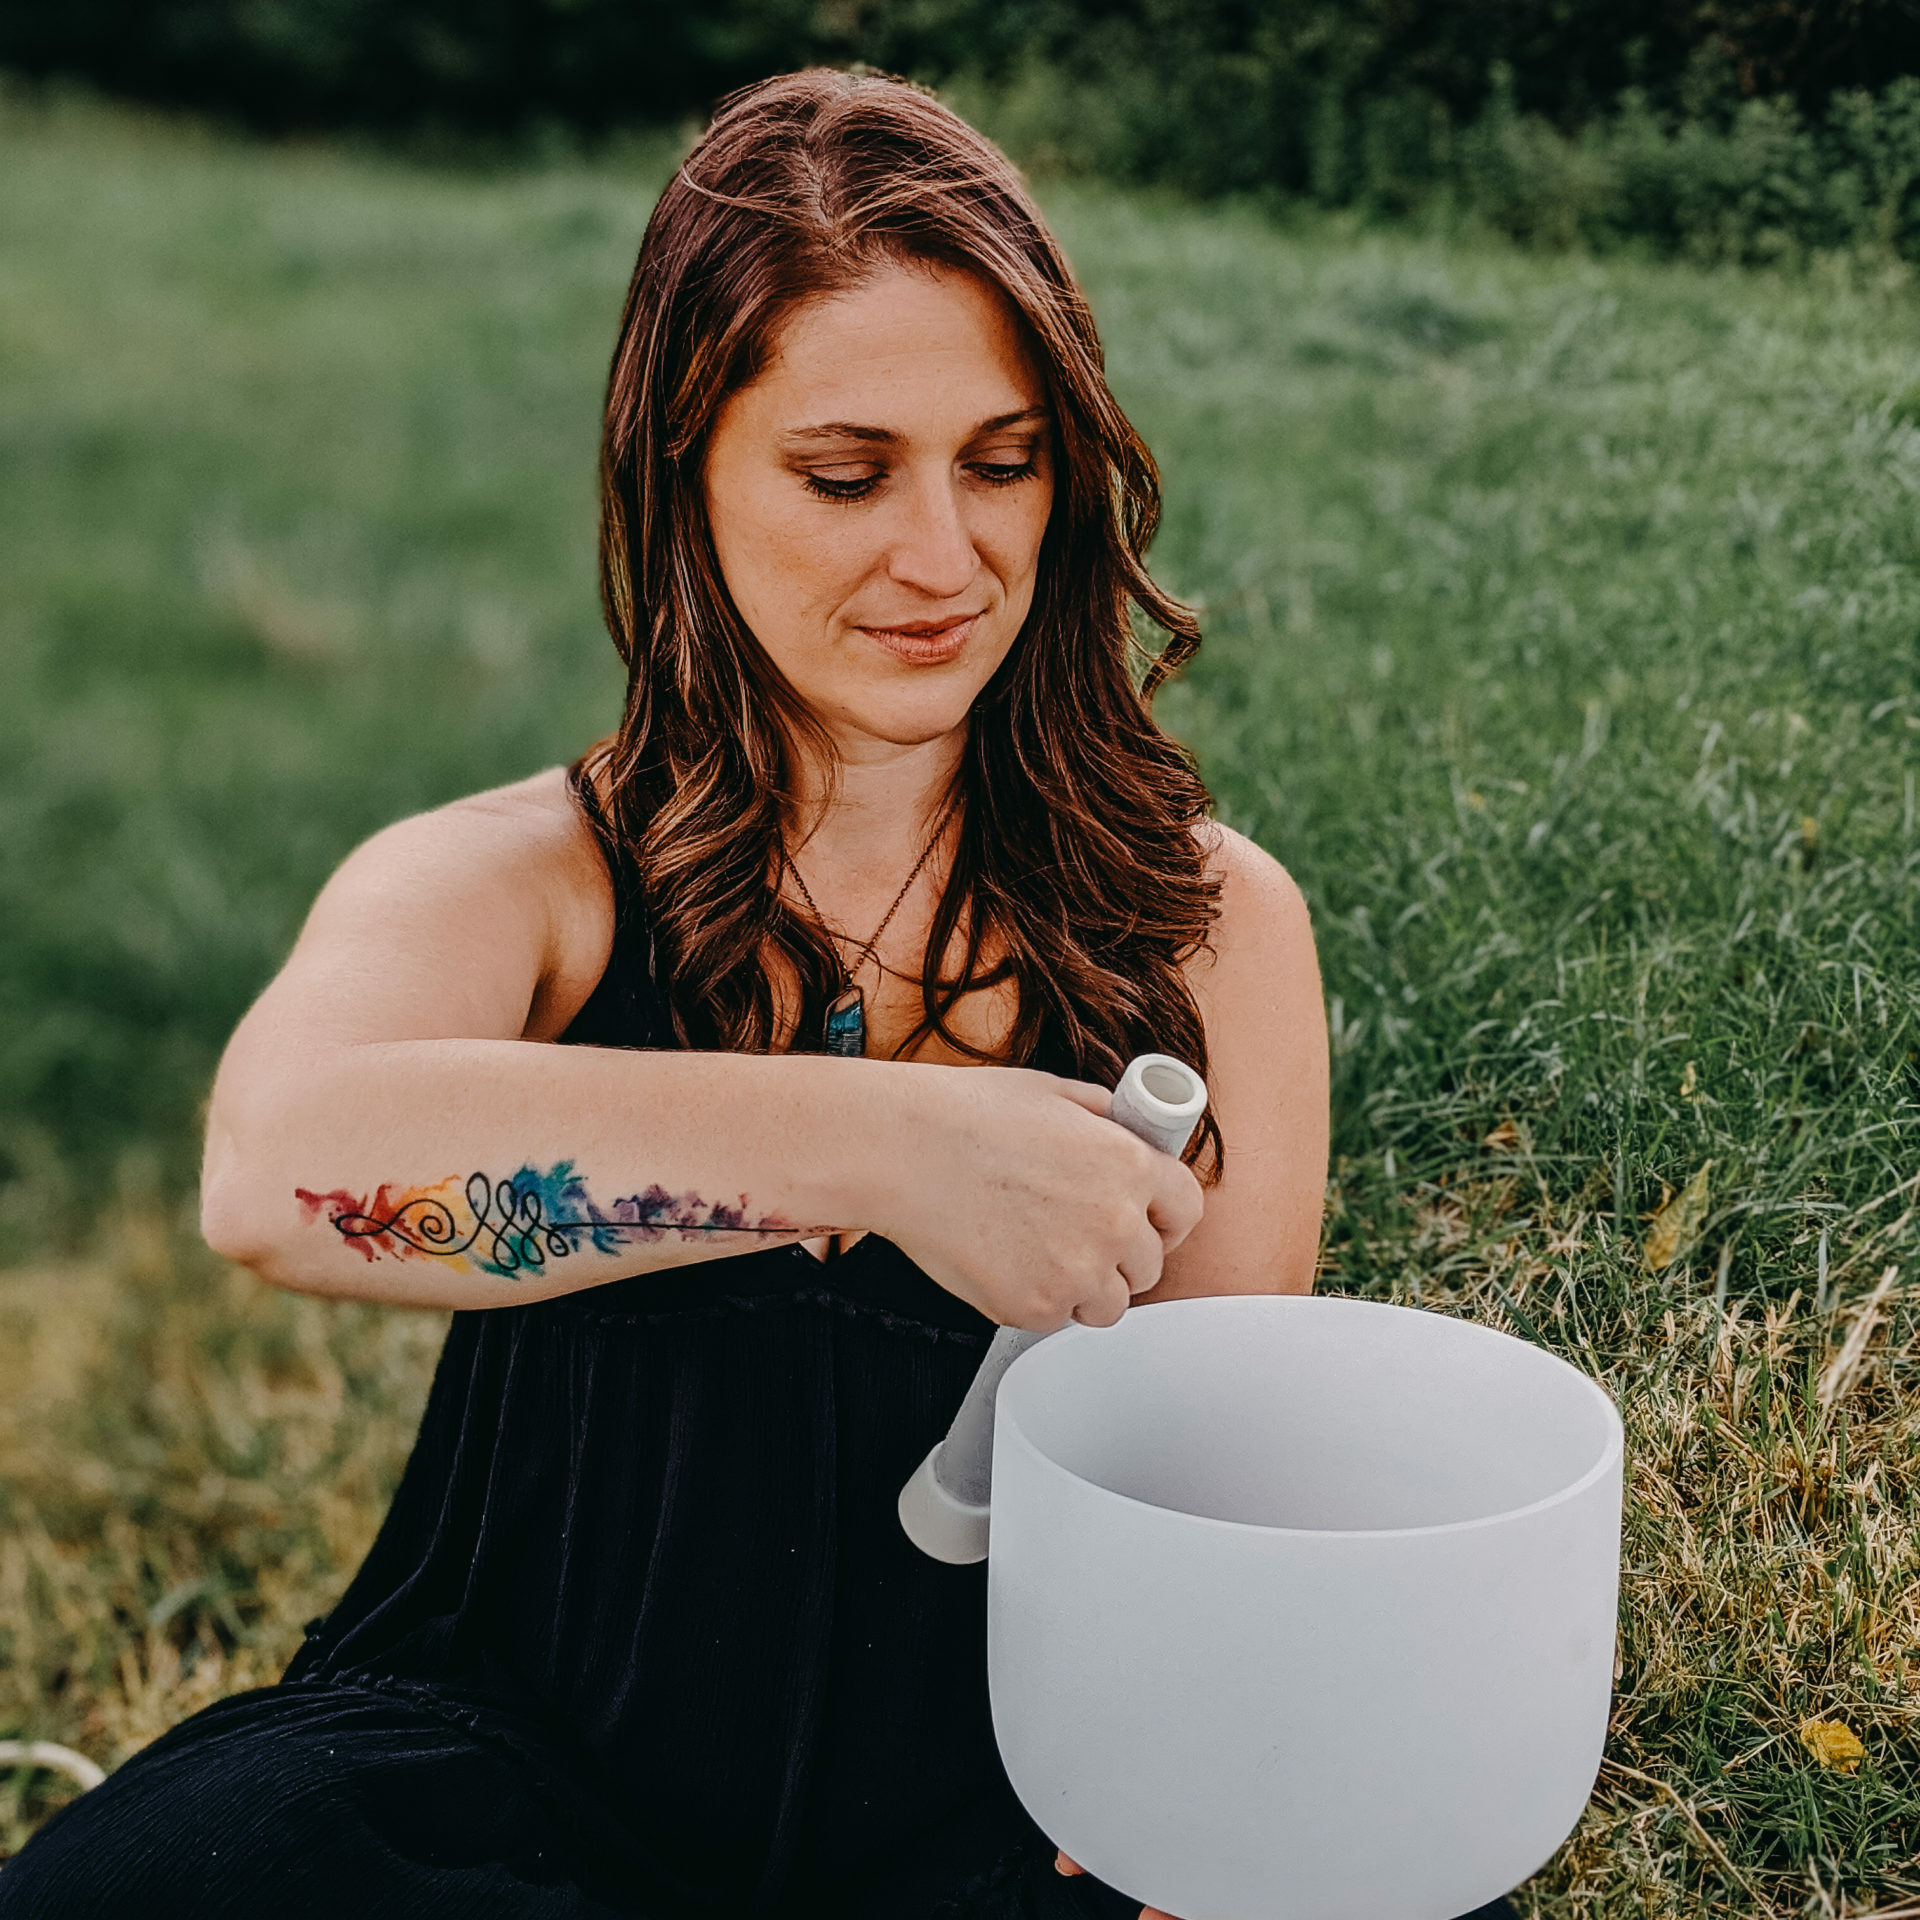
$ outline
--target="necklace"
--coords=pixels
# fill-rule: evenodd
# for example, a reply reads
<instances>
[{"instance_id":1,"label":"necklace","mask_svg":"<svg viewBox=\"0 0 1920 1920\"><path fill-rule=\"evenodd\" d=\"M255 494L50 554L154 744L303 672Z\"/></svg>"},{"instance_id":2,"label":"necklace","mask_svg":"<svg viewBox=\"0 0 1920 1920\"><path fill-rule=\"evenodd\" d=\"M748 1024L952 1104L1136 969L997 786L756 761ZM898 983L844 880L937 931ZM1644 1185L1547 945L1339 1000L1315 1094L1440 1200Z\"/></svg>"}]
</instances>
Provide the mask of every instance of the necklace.
<instances>
[{"instance_id":1,"label":"necklace","mask_svg":"<svg viewBox=\"0 0 1920 1920\"><path fill-rule=\"evenodd\" d=\"M864 990L854 982L853 973L869 958L883 974L887 971L876 952L877 944L941 840L958 800L957 796L945 807L928 841L874 932L859 947L852 968L842 963L841 987L828 1005L823 1028L824 1051L843 1057L862 1057L865 1052ZM792 876L810 912L837 943L847 938L825 920L781 837L782 864Z\"/></svg>"}]
</instances>

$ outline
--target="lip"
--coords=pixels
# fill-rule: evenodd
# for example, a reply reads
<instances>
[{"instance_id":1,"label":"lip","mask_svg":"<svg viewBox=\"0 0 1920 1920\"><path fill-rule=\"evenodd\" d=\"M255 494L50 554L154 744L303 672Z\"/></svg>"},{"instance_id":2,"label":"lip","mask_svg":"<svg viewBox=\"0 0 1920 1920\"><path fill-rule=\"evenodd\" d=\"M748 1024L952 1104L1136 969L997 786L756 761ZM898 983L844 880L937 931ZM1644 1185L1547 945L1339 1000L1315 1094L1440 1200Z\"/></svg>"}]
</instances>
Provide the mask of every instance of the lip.
<instances>
[{"instance_id":1,"label":"lip","mask_svg":"<svg viewBox=\"0 0 1920 1920\"><path fill-rule=\"evenodd\" d=\"M918 665L937 665L955 659L964 649L984 613L978 612L942 622L913 622L894 627L862 626L858 629L885 650L904 661Z\"/></svg>"}]
</instances>

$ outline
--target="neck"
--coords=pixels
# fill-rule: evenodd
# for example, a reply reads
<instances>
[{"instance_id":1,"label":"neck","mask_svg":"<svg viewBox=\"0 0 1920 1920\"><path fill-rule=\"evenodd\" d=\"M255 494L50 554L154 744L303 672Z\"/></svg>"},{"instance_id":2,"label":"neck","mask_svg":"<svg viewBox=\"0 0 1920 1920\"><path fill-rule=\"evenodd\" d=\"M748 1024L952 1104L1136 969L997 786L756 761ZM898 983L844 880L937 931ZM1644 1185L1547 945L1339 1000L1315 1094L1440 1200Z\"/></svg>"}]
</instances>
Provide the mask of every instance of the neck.
<instances>
[{"instance_id":1,"label":"neck","mask_svg":"<svg viewBox=\"0 0 1920 1920\"><path fill-rule=\"evenodd\" d=\"M801 766L800 791L789 828L791 848L806 847L809 863L843 869L897 869L916 858L947 804L965 746L964 726L929 742L904 745L870 740L840 745L838 766L832 770L809 757Z\"/></svg>"}]
</instances>

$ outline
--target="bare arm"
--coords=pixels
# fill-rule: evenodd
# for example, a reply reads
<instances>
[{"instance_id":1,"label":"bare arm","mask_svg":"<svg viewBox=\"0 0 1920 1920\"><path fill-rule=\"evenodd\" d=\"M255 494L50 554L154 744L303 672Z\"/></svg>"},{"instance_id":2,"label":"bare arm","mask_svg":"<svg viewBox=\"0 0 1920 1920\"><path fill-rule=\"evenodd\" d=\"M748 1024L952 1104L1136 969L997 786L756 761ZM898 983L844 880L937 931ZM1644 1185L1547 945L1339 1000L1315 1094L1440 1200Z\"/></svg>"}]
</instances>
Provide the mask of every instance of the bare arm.
<instances>
[{"instance_id":1,"label":"bare arm","mask_svg":"<svg viewBox=\"0 0 1920 1920\"><path fill-rule=\"evenodd\" d=\"M1329 1153L1329 1062L1322 989L1307 908L1290 876L1258 846L1232 831L1213 827L1215 864L1225 879L1211 956L1197 957L1189 973L1208 1036L1210 1094L1227 1146L1225 1176L1207 1196L1204 1219L1167 1261L1164 1278L1139 1304L1190 1295L1244 1292L1306 1293L1311 1290L1318 1253Z\"/></svg>"},{"instance_id":2,"label":"bare arm","mask_svg":"<svg viewBox=\"0 0 1920 1920\"><path fill-rule=\"evenodd\" d=\"M611 895L604 868L555 771L390 827L351 855L322 892L285 967L235 1031L214 1084L202 1181L202 1226L211 1245L275 1284L310 1292L447 1308L521 1304L621 1277L845 1228L871 1228L897 1240L941 1284L1004 1323L1048 1327L1116 1318L1200 1213L1191 1179L1093 1115L1099 1095L1044 1074L803 1056L752 1056L551 1046L598 976L611 941Z\"/></svg>"}]
</instances>

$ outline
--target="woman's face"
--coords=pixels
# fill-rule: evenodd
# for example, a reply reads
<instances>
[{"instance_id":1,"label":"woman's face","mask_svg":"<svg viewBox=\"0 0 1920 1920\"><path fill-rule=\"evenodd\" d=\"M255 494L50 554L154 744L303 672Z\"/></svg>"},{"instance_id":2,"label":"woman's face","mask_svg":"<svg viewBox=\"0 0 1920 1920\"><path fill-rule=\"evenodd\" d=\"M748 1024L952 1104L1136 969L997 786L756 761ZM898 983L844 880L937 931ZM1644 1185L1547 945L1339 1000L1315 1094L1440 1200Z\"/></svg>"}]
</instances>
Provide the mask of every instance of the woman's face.
<instances>
[{"instance_id":1,"label":"woman's face","mask_svg":"<svg viewBox=\"0 0 1920 1920\"><path fill-rule=\"evenodd\" d=\"M917 265L885 267L848 292L807 302L787 321L765 370L721 407L704 467L707 507L720 565L739 615L844 754L930 742L957 727L1015 639L1028 611L1053 492L1050 425L1044 386L1003 295L970 273Z\"/></svg>"}]
</instances>

